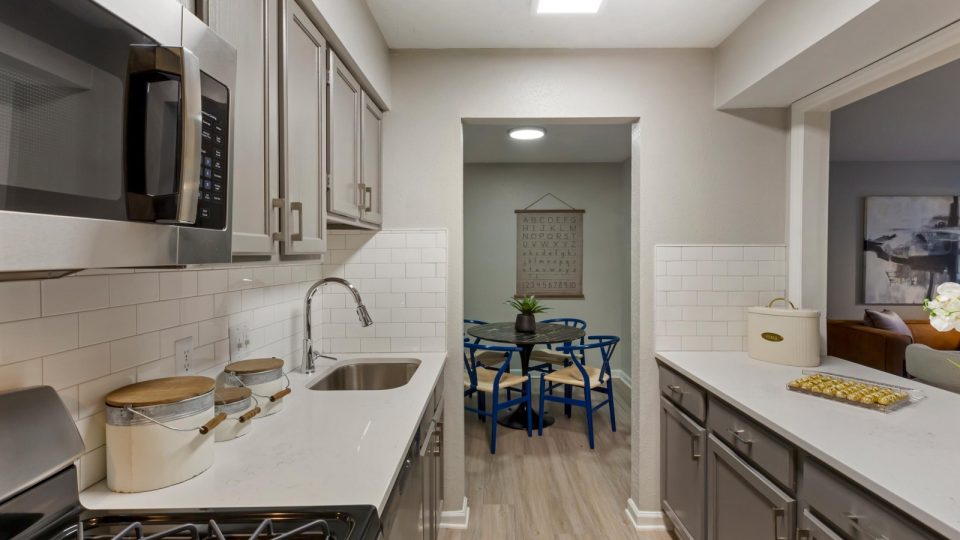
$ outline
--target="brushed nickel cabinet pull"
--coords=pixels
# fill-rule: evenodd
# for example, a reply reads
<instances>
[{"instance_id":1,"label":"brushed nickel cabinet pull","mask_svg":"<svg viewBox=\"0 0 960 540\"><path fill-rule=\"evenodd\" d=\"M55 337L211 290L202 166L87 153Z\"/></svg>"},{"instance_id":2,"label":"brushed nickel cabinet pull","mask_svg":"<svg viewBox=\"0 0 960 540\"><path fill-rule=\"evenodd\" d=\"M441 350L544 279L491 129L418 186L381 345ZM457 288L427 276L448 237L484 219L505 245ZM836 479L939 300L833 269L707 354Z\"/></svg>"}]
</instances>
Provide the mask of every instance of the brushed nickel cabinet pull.
<instances>
[{"instance_id":1,"label":"brushed nickel cabinet pull","mask_svg":"<svg viewBox=\"0 0 960 540\"><path fill-rule=\"evenodd\" d=\"M290 213L297 212L298 218L298 227L297 232L290 235L291 241L303 241L303 206L302 202L290 202Z\"/></svg>"},{"instance_id":2,"label":"brushed nickel cabinet pull","mask_svg":"<svg viewBox=\"0 0 960 540\"><path fill-rule=\"evenodd\" d=\"M743 438L742 434L746 431L742 429L733 430L735 429L728 429L727 431L733 436L735 440L751 447L754 442L753 440Z\"/></svg>"},{"instance_id":3,"label":"brushed nickel cabinet pull","mask_svg":"<svg viewBox=\"0 0 960 540\"><path fill-rule=\"evenodd\" d=\"M811 531L810 531L806 529L798 529L797 532L797 536L798 540L802 540L806 539L809 540L811 537Z\"/></svg>"},{"instance_id":4,"label":"brushed nickel cabinet pull","mask_svg":"<svg viewBox=\"0 0 960 540\"><path fill-rule=\"evenodd\" d=\"M672 393L683 394L683 392L680 386L678 385L668 385L667 387L670 392Z\"/></svg>"},{"instance_id":5,"label":"brushed nickel cabinet pull","mask_svg":"<svg viewBox=\"0 0 960 540\"><path fill-rule=\"evenodd\" d=\"M780 525L781 521L785 519L785 510L781 508L773 508L774 532L774 540L788 540L786 536L779 536Z\"/></svg>"},{"instance_id":6,"label":"brushed nickel cabinet pull","mask_svg":"<svg viewBox=\"0 0 960 540\"><path fill-rule=\"evenodd\" d=\"M283 198L275 198L271 200L271 210L275 209L281 212L284 206L284 202L285 202ZM282 241L282 234L278 231L272 231L270 236L272 241ZM268 228L272 228L272 224L268 223Z\"/></svg>"},{"instance_id":7,"label":"brushed nickel cabinet pull","mask_svg":"<svg viewBox=\"0 0 960 540\"><path fill-rule=\"evenodd\" d=\"M867 530L867 528L861 523L862 517L849 512L844 514L850 522L853 528L860 532L859 536L865 540L890 540L886 535L876 535Z\"/></svg>"},{"instance_id":8,"label":"brushed nickel cabinet pull","mask_svg":"<svg viewBox=\"0 0 960 540\"><path fill-rule=\"evenodd\" d=\"M699 460L702 456L699 450L699 437L695 435L691 435L691 443L692 451L691 458L694 460Z\"/></svg>"},{"instance_id":9,"label":"brushed nickel cabinet pull","mask_svg":"<svg viewBox=\"0 0 960 540\"><path fill-rule=\"evenodd\" d=\"M366 186L364 189L364 196L365 206L364 211L368 212L372 211L372 204L373 200L372 193L372 187ZM369 194L369 198L367 197Z\"/></svg>"}]
</instances>

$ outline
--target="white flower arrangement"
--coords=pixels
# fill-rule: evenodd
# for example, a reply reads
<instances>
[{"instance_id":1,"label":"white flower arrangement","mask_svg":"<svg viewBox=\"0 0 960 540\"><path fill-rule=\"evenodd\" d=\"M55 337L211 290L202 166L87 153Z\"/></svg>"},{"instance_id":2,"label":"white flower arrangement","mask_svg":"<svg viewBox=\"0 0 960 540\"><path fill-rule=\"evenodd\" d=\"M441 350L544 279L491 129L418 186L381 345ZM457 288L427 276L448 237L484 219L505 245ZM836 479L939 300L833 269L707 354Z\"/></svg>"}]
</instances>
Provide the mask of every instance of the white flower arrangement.
<instances>
[{"instance_id":1,"label":"white flower arrangement","mask_svg":"<svg viewBox=\"0 0 960 540\"><path fill-rule=\"evenodd\" d=\"M952 330L960 331L960 284L952 282L946 282L937 287L937 294L934 299L924 299L924 310L929 312L930 323L937 331L944 332Z\"/></svg>"},{"instance_id":2,"label":"white flower arrangement","mask_svg":"<svg viewBox=\"0 0 960 540\"><path fill-rule=\"evenodd\" d=\"M934 299L925 299L923 306L925 311L929 312L930 325L940 332L946 332L952 330L960 331L960 284L952 282L946 282L937 287L937 294ZM960 368L960 362L947 358L955 367Z\"/></svg>"}]
</instances>

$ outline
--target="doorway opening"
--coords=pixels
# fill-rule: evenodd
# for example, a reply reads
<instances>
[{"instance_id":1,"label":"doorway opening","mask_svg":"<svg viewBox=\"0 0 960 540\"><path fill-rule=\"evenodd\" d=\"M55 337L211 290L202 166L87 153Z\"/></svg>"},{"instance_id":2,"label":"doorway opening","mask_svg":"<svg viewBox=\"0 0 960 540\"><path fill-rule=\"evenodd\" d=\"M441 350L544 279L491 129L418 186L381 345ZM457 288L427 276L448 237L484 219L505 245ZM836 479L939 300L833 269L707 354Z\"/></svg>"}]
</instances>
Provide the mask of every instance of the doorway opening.
<instances>
[{"instance_id":1,"label":"doorway opening","mask_svg":"<svg viewBox=\"0 0 960 540\"><path fill-rule=\"evenodd\" d=\"M507 301L532 294L548 310L536 315L537 321L577 327L580 321L586 324L584 344L599 343L589 336L616 336L619 340L606 369L601 347L586 350L585 368L612 380L613 417L607 405L597 407L608 395L570 385L569 396L578 401L590 394L595 448L590 449L586 407L572 406L567 417L564 403L546 401L543 435L537 435L541 378L554 371L579 369L560 352L550 367L544 359L552 350L546 345L535 346L525 373L518 351L502 373L529 378L532 397L533 436L528 438L523 420L512 430L503 419L497 427L496 453L490 452L494 416L483 419L475 412L464 412L466 491L473 514L468 531L448 531L450 538L479 538L476 528L483 524L488 537L490 523L502 523L505 531L524 537L563 534L617 537L636 532L622 508L630 494L631 460L631 326L632 165L636 143L636 119L514 119L472 119L463 121L464 338L475 343L478 339L470 330L484 324L499 323L510 332L518 313ZM475 369L496 372L503 362L477 361ZM481 345L512 346L508 337L501 341L479 339ZM466 407L479 408L478 391L464 399ZM493 400L487 391L483 410L490 412ZM552 395L565 396L565 387L557 387ZM465 378L469 371L472 358L465 358ZM501 383L499 400L509 399Z\"/></svg>"}]
</instances>

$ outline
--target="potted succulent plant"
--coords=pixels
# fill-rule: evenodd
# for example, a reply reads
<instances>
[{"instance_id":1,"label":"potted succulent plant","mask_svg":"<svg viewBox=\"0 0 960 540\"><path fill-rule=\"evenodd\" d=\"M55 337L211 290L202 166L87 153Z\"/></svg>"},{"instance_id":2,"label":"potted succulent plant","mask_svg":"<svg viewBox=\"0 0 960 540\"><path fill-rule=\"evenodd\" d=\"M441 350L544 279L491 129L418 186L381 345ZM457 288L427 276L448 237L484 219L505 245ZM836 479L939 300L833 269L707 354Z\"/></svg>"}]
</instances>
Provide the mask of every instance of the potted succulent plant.
<instances>
[{"instance_id":1,"label":"potted succulent plant","mask_svg":"<svg viewBox=\"0 0 960 540\"><path fill-rule=\"evenodd\" d=\"M536 324L535 315L544 312L550 308L544 306L533 296L527 297L515 298L505 302L519 312L516 318L515 326L516 332L527 333L534 333L536 330Z\"/></svg>"}]
</instances>

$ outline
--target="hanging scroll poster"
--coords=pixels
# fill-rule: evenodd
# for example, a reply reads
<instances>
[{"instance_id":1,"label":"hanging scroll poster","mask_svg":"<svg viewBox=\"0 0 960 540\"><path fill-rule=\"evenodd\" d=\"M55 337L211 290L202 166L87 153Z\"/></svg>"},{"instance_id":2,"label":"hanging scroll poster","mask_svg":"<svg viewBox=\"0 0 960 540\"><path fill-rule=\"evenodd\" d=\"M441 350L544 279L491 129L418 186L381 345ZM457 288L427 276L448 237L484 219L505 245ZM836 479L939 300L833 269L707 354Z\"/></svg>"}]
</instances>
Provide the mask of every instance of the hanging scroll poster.
<instances>
[{"instance_id":1,"label":"hanging scroll poster","mask_svg":"<svg viewBox=\"0 0 960 540\"><path fill-rule=\"evenodd\" d=\"M533 295L542 298L583 298L583 224L584 210L524 210L515 210L517 217L517 296Z\"/></svg>"}]
</instances>

